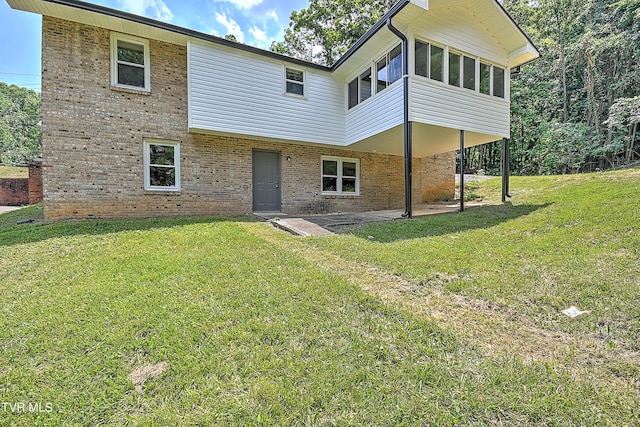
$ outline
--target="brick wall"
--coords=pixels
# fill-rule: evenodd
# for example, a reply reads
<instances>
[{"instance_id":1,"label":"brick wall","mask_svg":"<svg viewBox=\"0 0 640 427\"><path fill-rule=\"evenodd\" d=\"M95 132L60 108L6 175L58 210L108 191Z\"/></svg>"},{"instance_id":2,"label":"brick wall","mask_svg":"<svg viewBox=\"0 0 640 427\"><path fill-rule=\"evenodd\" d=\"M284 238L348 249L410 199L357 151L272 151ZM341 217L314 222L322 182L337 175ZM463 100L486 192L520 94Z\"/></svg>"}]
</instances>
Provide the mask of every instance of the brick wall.
<instances>
[{"instance_id":1,"label":"brick wall","mask_svg":"<svg viewBox=\"0 0 640 427\"><path fill-rule=\"evenodd\" d=\"M107 30L44 16L43 23L42 101L43 105L43 171L45 211L46 219L106 217L241 214L252 211L252 149L279 151L281 155L282 211L289 213L317 213L402 208L404 201L404 177L402 157L335 149L327 147L263 141L212 135L192 134L188 132L187 103L187 47L151 40L151 93L146 93L112 88L110 84L110 34ZM181 192L152 192L144 190L143 146L145 138L181 141ZM325 196L320 193L321 180L320 161L321 155L360 158L360 196ZM446 157L451 169L430 170L432 164L415 158L414 175L414 201L424 200L423 182L450 182L453 195L453 161Z\"/></svg>"},{"instance_id":2,"label":"brick wall","mask_svg":"<svg viewBox=\"0 0 640 427\"><path fill-rule=\"evenodd\" d=\"M420 163L421 181L417 187L420 194L417 200L422 203L445 200L453 200L455 189L455 164L456 154L455 151L427 157L420 159Z\"/></svg>"},{"instance_id":3,"label":"brick wall","mask_svg":"<svg viewBox=\"0 0 640 427\"><path fill-rule=\"evenodd\" d=\"M29 194L28 185L28 178L4 178L0 180L0 205L13 206L19 206L29 204L28 192Z\"/></svg>"},{"instance_id":4,"label":"brick wall","mask_svg":"<svg viewBox=\"0 0 640 427\"><path fill-rule=\"evenodd\" d=\"M42 159L36 159L29 163L28 168L29 172L28 185L28 203L30 205L39 203L43 201L42 172Z\"/></svg>"},{"instance_id":5,"label":"brick wall","mask_svg":"<svg viewBox=\"0 0 640 427\"><path fill-rule=\"evenodd\" d=\"M13 206L19 206L40 203L42 199L41 161L35 160L28 165L29 173L29 178L4 178L0 179L0 205Z\"/></svg>"}]
</instances>

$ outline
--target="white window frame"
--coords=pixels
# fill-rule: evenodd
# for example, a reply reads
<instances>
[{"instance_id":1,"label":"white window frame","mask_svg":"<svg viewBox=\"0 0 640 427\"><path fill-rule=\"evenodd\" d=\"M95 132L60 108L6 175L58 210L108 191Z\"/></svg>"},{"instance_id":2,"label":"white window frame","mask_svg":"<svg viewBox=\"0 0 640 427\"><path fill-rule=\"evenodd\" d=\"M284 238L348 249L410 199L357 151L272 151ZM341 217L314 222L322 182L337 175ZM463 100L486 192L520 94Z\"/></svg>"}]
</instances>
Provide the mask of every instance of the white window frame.
<instances>
[{"instance_id":1,"label":"white window frame","mask_svg":"<svg viewBox=\"0 0 640 427\"><path fill-rule=\"evenodd\" d=\"M321 156L320 168L321 178L320 176L321 195L358 196L360 195L360 159L356 158L351 158L331 156ZM342 182L343 162L355 163L356 167L355 186L355 192L342 192ZM324 161L337 161L337 176L325 174L323 169ZM336 191L323 191L323 182L325 177L333 177L337 178Z\"/></svg>"},{"instance_id":2,"label":"white window frame","mask_svg":"<svg viewBox=\"0 0 640 427\"><path fill-rule=\"evenodd\" d=\"M306 70L285 65L284 68L284 86L283 91L286 96L290 96L305 99L307 96L307 89L308 91L307 82L307 74ZM289 70L299 72L301 72L303 81L291 80L287 78L287 71ZM302 86L302 95L293 92L289 92L287 86L288 83L290 83Z\"/></svg>"},{"instance_id":3,"label":"white window frame","mask_svg":"<svg viewBox=\"0 0 640 427\"><path fill-rule=\"evenodd\" d=\"M402 62L403 50L402 43L398 43L400 44L396 44L387 51L384 56L379 57L374 63L372 70L372 86L373 91L371 95L381 93L387 88L396 82L402 80L402 70L400 73L400 77L392 82L391 79L391 54L396 48L400 47L400 59ZM379 83L378 75L379 71L378 68L378 64L384 60L385 62L386 73L385 80L385 88L378 88L378 81Z\"/></svg>"},{"instance_id":4,"label":"white window frame","mask_svg":"<svg viewBox=\"0 0 640 427\"><path fill-rule=\"evenodd\" d=\"M441 83L448 83L448 46L435 43L429 40L416 37L414 40L414 47L413 51L414 57L414 65L412 73L416 76L429 79ZM427 56L426 71L427 77L416 73L416 57L415 53L416 49L416 41L427 46ZM434 79L432 76L432 47L435 47L442 50L442 56L443 54L441 71L442 75L442 80Z\"/></svg>"},{"instance_id":5,"label":"white window frame","mask_svg":"<svg viewBox=\"0 0 640 427\"><path fill-rule=\"evenodd\" d=\"M149 42L147 39L111 32L111 85L114 87L146 92L150 92L151 88L150 77L150 59ZM118 57L118 42L121 41L142 46L144 55L144 87L122 84L118 82L118 66L119 62ZM138 64L129 64L129 65L138 67Z\"/></svg>"},{"instance_id":6,"label":"white window frame","mask_svg":"<svg viewBox=\"0 0 640 427\"><path fill-rule=\"evenodd\" d=\"M376 82L374 74L372 70L374 66L370 66L364 69L354 77L347 81L346 89L347 93L346 102L347 109L348 111L356 107L360 104L372 98L375 94L375 90L374 86ZM367 73L368 71L371 77L370 85L370 89L369 96L362 100L362 83L361 77ZM356 82L357 90L356 98L357 97L356 103L353 106L349 107L349 85L355 81Z\"/></svg>"},{"instance_id":7,"label":"white window frame","mask_svg":"<svg viewBox=\"0 0 640 427\"><path fill-rule=\"evenodd\" d=\"M144 146L143 154L144 158L144 188L148 191L168 191L175 192L181 190L180 173L180 142L178 141L163 140L157 139L144 139ZM174 165L172 166L175 170L175 182L174 186L152 186L150 178L150 167L154 166L169 167L165 165L157 165L151 164L151 153L150 146L155 145L170 146L174 148Z\"/></svg>"}]
</instances>

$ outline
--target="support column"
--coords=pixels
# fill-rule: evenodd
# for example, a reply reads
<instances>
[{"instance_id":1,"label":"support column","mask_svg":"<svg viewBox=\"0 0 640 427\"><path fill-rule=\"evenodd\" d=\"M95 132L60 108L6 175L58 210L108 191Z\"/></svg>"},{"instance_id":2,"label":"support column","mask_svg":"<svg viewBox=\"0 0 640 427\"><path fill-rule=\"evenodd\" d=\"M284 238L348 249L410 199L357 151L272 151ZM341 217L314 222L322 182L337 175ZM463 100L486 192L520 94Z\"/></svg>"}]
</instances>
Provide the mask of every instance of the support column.
<instances>
[{"instance_id":1,"label":"support column","mask_svg":"<svg viewBox=\"0 0 640 427\"><path fill-rule=\"evenodd\" d=\"M464 134L464 130L460 130L460 177L459 181L460 191L459 190L460 196L460 212L464 212L464 186L465 182L464 178L465 162L464 148L465 148Z\"/></svg>"},{"instance_id":2,"label":"support column","mask_svg":"<svg viewBox=\"0 0 640 427\"><path fill-rule=\"evenodd\" d=\"M509 193L509 186L510 164L510 155L509 138L503 138L502 145L502 159L501 163L502 171L502 203L506 202L506 198L511 196Z\"/></svg>"}]
</instances>

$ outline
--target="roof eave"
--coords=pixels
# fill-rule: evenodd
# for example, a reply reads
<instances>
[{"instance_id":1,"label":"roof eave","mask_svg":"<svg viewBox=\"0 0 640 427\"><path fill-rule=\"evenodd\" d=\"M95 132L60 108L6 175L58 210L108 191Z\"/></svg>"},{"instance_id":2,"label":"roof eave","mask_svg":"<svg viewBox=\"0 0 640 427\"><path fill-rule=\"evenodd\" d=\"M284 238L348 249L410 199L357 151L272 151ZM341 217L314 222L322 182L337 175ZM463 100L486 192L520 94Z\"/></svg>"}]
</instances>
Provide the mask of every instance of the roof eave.
<instances>
[{"instance_id":1,"label":"roof eave","mask_svg":"<svg viewBox=\"0 0 640 427\"><path fill-rule=\"evenodd\" d=\"M57 5L70 7L82 10L132 22L179 34L191 38L202 40L256 54L298 65L303 67L316 69L324 71L330 71L329 67L262 49L252 46L236 42L212 35L189 29L165 22L119 10L78 0L40 0L43 2ZM22 7L20 0L5 0L12 8L36 13L40 12Z\"/></svg>"},{"instance_id":2,"label":"roof eave","mask_svg":"<svg viewBox=\"0 0 640 427\"><path fill-rule=\"evenodd\" d=\"M331 71L334 71L342 65L357 51L379 31L383 28L385 28L387 20L394 17L412 1L410 0L402 0L397 3L370 29L343 55L331 67Z\"/></svg>"}]
</instances>

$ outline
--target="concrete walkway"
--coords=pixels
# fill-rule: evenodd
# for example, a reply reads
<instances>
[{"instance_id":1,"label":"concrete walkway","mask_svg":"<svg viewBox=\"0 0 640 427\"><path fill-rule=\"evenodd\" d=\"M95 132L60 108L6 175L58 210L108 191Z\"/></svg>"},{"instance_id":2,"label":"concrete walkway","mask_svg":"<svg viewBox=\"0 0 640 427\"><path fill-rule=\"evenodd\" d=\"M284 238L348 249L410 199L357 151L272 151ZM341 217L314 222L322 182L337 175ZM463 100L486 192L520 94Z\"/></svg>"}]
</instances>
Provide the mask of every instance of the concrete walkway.
<instances>
[{"instance_id":1,"label":"concrete walkway","mask_svg":"<svg viewBox=\"0 0 640 427\"><path fill-rule=\"evenodd\" d=\"M21 208L22 207L10 206L0 206L0 214L13 211Z\"/></svg>"},{"instance_id":2,"label":"concrete walkway","mask_svg":"<svg viewBox=\"0 0 640 427\"><path fill-rule=\"evenodd\" d=\"M300 236L323 235L333 234L332 228L340 226L386 221L401 219L404 212L403 208L391 210L374 211L358 213L345 213L293 216L282 213L253 213L259 217L270 222L275 226ZM429 215L459 212L459 204L424 204L413 206L413 216L417 217ZM482 206L486 204L475 202L467 202L464 209Z\"/></svg>"}]
</instances>

